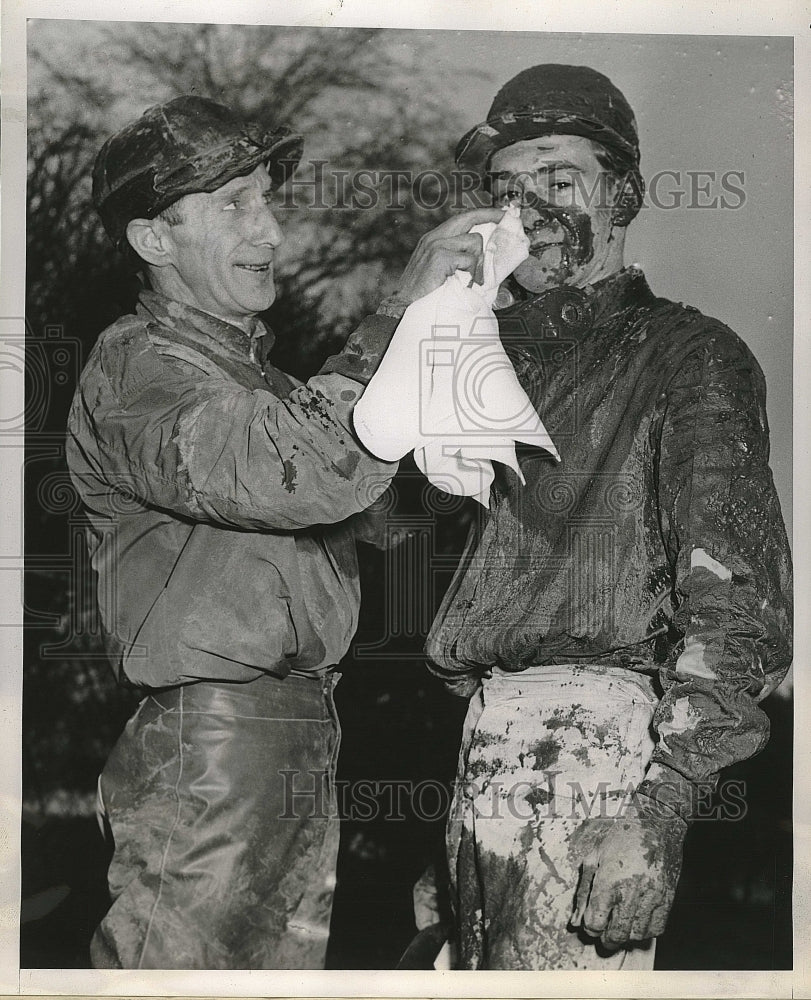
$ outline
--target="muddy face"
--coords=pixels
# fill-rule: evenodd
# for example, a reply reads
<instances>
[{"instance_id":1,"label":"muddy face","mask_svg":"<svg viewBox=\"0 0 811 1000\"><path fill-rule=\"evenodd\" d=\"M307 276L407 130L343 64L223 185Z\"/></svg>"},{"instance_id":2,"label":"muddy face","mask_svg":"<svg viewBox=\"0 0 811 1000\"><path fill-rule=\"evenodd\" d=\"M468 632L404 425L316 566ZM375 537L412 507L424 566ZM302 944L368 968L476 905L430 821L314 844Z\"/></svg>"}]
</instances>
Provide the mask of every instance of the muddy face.
<instances>
[{"instance_id":1,"label":"muddy face","mask_svg":"<svg viewBox=\"0 0 811 1000\"><path fill-rule=\"evenodd\" d=\"M530 255L539 264L542 274L547 274L555 284L564 284L573 277L577 269L586 265L594 256L594 235L588 214L574 209L558 208L544 203L530 190L523 195L525 204L522 210L522 222L530 243Z\"/></svg>"},{"instance_id":2,"label":"muddy face","mask_svg":"<svg viewBox=\"0 0 811 1000\"><path fill-rule=\"evenodd\" d=\"M499 204L515 203L521 206L522 225L530 240L530 256L514 272L515 279L530 292L536 293L564 285L583 287L620 269L623 265L624 229L613 227L612 215L619 184L604 170L597 157L599 146L581 136L551 135L521 141L496 152L491 161L494 200Z\"/></svg>"}]
</instances>

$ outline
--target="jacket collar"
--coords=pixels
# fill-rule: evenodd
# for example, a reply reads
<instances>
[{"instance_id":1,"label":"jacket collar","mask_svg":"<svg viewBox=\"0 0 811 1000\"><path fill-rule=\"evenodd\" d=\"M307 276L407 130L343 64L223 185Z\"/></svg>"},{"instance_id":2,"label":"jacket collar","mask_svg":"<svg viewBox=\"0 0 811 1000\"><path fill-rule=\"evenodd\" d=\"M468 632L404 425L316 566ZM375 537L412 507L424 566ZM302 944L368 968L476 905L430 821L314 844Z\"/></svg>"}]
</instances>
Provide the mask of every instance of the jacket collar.
<instances>
[{"instance_id":1,"label":"jacket collar","mask_svg":"<svg viewBox=\"0 0 811 1000\"><path fill-rule=\"evenodd\" d=\"M519 317L528 321L533 332L537 331L547 337L580 336L590 330L610 322L626 310L653 302L654 298L643 273L638 267L630 266L584 289L565 287L548 291L511 304L497 313L500 319Z\"/></svg>"},{"instance_id":2,"label":"jacket collar","mask_svg":"<svg viewBox=\"0 0 811 1000\"><path fill-rule=\"evenodd\" d=\"M139 295L135 313L147 321L155 321L164 329L169 328L173 341L198 351L219 365L257 365L263 369L268 354L273 344L274 335L260 318L254 316L250 334L237 327L206 312L169 298L155 291L144 289Z\"/></svg>"}]
</instances>

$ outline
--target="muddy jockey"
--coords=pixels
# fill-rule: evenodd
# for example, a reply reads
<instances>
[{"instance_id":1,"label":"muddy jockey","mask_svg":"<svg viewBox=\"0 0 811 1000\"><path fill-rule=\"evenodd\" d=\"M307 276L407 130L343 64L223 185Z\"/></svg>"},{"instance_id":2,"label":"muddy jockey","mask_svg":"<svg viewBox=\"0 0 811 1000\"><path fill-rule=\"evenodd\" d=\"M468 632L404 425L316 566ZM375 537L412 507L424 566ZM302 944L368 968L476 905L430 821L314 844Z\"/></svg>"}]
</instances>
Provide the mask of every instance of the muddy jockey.
<instances>
[{"instance_id":1,"label":"muddy jockey","mask_svg":"<svg viewBox=\"0 0 811 1000\"><path fill-rule=\"evenodd\" d=\"M287 129L244 120L225 107L197 96L184 96L152 109L111 137L98 154L93 175L93 199L111 241L130 255L146 280L134 314L124 316L102 333L84 369L69 417L67 462L87 512L89 544L110 658L121 681L138 688L144 696L102 771L98 796L116 846L108 874L112 905L93 938L90 954L95 967L211 969L322 968L333 896L338 835L337 809L286 817L283 771L323 773L328 795L333 796L339 729L332 695L338 665L356 629L359 603L356 540L374 536L374 515L366 510L385 489L397 466L374 459L352 438L351 411L380 360L405 305L433 290L458 268L473 269L481 263L481 238L467 230L502 214L489 208L458 216L421 239L402 278L396 303L367 318L312 379L302 384L267 361L273 335L257 316L274 302L274 256L283 236L270 204L273 190L290 175L302 152L302 138Z\"/></svg>"},{"instance_id":2,"label":"muddy jockey","mask_svg":"<svg viewBox=\"0 0 811 1000\"><path fill-rule=\"evenodd\" d=\"M456 146L456 164L489 184L495 205L518 204L532 251L500 291L499 330L517 373L562 456L558 465L547 452L528 448L520 461L526 484L502 465L492 490L489 514L472 536L428 639L428 655L450 690L470 699L447 835L447 852L457 929L457 966L466 969L652 969L655 939L665 928L698 795L715 786L721 770L760 751L768 739L768 720L757 704L782 681L791 659L791 570L788 544L770 469L763 374L744 342L719 321L653 294L640 270L624 265L624 237L644 198L637 125L626 99L606 77L584 66L540 65L518 74L497 93L486 121L470 130Z\"/></svg>"}]
</instances>

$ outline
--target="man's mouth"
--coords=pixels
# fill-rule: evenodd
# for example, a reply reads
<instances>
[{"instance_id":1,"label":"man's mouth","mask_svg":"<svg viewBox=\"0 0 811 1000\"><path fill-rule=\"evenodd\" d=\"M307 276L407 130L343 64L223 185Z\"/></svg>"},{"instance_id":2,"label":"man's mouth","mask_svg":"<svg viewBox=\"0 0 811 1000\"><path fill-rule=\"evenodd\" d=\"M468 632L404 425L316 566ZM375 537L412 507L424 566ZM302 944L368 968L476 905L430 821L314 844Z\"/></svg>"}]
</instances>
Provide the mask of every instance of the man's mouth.
<instances>
[{"instance_id":1,"label":"man's mouth","mask_svg":"<svg viewBox=\"0 0 811 1000\"><path fill-rule=\"evenodd\" d=\"M529 229L524 228L530 240L530 255L538 260L550 250L559 249L569 263L581 266L591 259L593 252L593 238L588 216L577 217L566 213L561 213L552 219L546 219Z\"/></svg>"},{"instance_id":2,"label":"man's mouth","mask_svg":"<svg viewBox=\"0 0 811 1000\"><path fill-rule=\"evenodd\" d=\"M536 239L531 242L529 251L530 255L539 258L545 254L550 249L557 247L563 247L567 244L565 240L552 240Z\"/></svg>"},{"instance_id":3,"label":"man's mouth","mask_svg":"<svg viewBox=\"0 0 811 1000\"><path fill-rule=\"evenodd\" d=\"M239 263L234 266L253 273L267 273L272 266L273 261L267 261L269 262L255 264L249 263Z\"/></svg>"}]
</instances>

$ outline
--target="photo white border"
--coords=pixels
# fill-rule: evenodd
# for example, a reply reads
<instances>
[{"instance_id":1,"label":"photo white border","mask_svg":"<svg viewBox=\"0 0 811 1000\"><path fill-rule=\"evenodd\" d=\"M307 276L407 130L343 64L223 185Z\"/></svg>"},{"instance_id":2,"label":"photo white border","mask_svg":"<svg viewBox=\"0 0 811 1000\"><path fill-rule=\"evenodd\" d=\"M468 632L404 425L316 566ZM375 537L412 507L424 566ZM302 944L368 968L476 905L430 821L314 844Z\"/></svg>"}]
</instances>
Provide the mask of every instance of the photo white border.
<instances>
[{"instance_id":1,"label":"photo white border","mask_svg":"<svg viewBox=\"0 0 811 1000\"><path fill-rule=\"evenodd\" d=\"M794 36L795 49L795 177L794 518L795 604L800 610L811 593L808 518L803 502L811 489L806 466L811 403L805 397L805 379L811 369L811 281L809 115L811 88L811 7L795 2L761 0L743 9L733 0L720 0L709 10L704 0L586 0L568 0L548 10L532 0L504 4L489 0L415 0L394 7L365 0L334 0L330 2L257 0L2 0L2 103L0 271L0 321L24 314L26 58L25 21L31 18L451 29L703 35ZM810 997L809 841L811 806L805 795L811 766L807 673L803 662L808 656L811 615L797 615L795 674L795 775L794 810L795 848L794 916L795 964L794 972L542 973L278 972L123 972L76 970L19 970L19 866L21 630L1 628L3 658L0 674L0 712L5 765L0 776L0 992L9 995L249 996L544 997ZM21 538L21 447L0 450L3 516L0 520L0 559ZM21 615L18 586L9 587L9 572L0 574L5 623ZM18 410L22 411L23 387L20 379Z\"/></svg>"}]
</instances>

